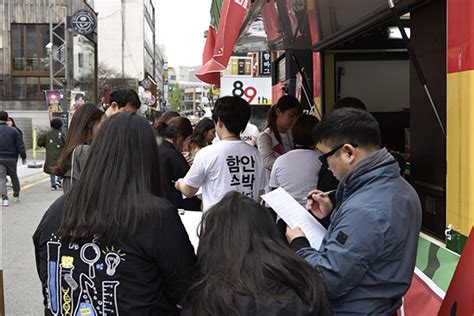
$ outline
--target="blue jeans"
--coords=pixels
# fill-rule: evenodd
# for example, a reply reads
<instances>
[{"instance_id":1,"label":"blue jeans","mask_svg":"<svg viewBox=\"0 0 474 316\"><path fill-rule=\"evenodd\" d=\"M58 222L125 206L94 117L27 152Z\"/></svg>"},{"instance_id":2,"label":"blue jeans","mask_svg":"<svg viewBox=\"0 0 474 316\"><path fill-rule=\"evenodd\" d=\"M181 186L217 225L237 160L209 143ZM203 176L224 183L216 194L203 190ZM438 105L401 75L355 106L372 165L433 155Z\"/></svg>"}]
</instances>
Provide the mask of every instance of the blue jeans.
<instances>
[{"instance_id":1,"label":"blue jeans","mask_svg":"<svg viewBox=\"0 0 474 316\"><path fill-rule=\"evenodd\" d=\"M51 187L54 188L56 188L57 177L55 175L51 174L50 175Z\"/></svg>"}]
</instances>

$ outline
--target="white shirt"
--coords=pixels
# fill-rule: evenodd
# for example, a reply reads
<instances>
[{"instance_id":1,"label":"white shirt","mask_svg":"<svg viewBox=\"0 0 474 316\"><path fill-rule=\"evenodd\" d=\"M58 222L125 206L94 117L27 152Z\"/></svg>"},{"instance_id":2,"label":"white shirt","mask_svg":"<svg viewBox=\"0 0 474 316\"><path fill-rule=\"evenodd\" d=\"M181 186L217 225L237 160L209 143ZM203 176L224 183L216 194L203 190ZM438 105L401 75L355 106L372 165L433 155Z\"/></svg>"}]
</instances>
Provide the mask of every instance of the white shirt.
<instances>
[{"instance_id":1,"label":"white shirt","mask_svg":"<svg viewBox=\"0 0 474 316\"><path fill-rule=\"evenodd\" d=\"M253 146L256 146L258 137L260 133L256 125L249 123L246 126L245 130L240 134L241 139L247 143Z\"/></svg>"},{"instance_id":2,"label":"white shirt","mask_svg":"<svg viewBox=\"0 0 474 316\"><path fill-rule=\"evenodd\" d=\"M264 161L265 167L269 170L271 170L276 159L276 158L285 153L290 151L294 146L293 140L290 129L287 133L279 133L283 144L279 144L279 143L274 134L269 128L266 128L259 136L257 141L258 147Z\"/></svg>"},{"instance_id":3,"label":"white shirt","mask_svg":"<svg viewBox=\"0 0 474 316\"><path fill-rule=\"evenodd\" d=\"M270 177L269 186L273 188L283 187L292 197L302 205L305 206L307 198L307 194L312 190L317 188L319 171L321 167L321 163L317 157L321 154L315 150L307 149L294 149L277 158L273 166Z\"/></svg>"},{"instance_id":4,"label":"white shirt","mask_svg":"<svg viewBox=\"0 0 474 316\"><path fill-rule=\"evenodd\" d=\"M259 198L259 192L264 189L266 184L265 177L265 171L261 157L257 149L246 143L241 140L223 140L219 142L205 147L198 152L190 169L184 179L184 183L194 188L202 187L203 205L203 212L207 211L210 207L219 202L226 193L232 191L237 191L256 200Z\"/></svg>"}]
</instances>

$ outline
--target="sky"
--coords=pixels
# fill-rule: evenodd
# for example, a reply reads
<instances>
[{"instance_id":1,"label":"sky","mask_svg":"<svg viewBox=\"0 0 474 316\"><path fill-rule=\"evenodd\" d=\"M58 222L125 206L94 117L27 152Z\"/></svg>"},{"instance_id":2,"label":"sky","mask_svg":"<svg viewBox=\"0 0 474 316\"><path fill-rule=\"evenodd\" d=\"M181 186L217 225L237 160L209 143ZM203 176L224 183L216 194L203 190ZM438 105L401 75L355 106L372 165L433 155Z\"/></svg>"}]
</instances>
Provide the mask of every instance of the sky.
<instances>
[{"instance_id":1,"label":"sky","mask_svg":"<svg viewBox=\"0 0 474 316\"><path fill-rule=\"evenodd\" d=\"M212 0L155 0L156 5L155 9L157 22L156 23L157 30L156 37L157 43L164 44L169 66L196 66L202 64L202 54L205 41L204 37L204 32L208 29L210 21L210 8Z\"/></svg>"}]
</instances>

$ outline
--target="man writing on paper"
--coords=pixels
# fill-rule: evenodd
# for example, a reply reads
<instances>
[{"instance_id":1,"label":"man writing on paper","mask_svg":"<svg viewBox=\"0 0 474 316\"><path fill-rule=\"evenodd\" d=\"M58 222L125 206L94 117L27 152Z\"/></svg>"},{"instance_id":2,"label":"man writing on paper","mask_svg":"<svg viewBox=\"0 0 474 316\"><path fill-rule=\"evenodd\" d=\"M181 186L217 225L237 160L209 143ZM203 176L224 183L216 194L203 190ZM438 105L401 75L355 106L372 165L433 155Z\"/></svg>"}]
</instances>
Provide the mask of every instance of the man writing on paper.
<instances>
[{"instance_id":1,"label":"man writing on paper","mask_svg":"<svg viewBox=\"0 0 474 316\"><path fill-rule=\"evenodd\" d=\"M398 164L386 149L380 149L381 137L378 123L370 113L356 109L345 108L329 112L314 130L323 155L319 156L322 163L326 164L340 182L336 194L337 204L333 206L329 197L316 190L310 192L307 207L319 218L324 218L332 212L330 225L319 250L310 247L301 228L287 229L287 238L295 252L304 258L320 272L326 284L327 292L336 314L361 314L394 315L402 302L401 298L409 288L415 264L418 236L421 223L421 208L418 196L414 189L400 176Z\"/></svg>"}]
</instances>

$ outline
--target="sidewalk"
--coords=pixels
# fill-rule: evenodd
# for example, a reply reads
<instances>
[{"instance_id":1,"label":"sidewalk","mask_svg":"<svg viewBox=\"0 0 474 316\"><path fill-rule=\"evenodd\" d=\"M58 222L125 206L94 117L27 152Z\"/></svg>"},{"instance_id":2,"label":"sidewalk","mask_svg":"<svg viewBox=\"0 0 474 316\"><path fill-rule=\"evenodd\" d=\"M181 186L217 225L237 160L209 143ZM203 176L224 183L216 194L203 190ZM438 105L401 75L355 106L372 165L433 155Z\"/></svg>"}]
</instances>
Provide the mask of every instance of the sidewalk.
<instances>
[{"instance_id":1,"label":"sidewalk","mask_svg":"<svg viewBox=\"0 0 474 316\"><path fill-rule=\"evenodd\" d=\"M17 166L17 174L20 181L20 186L22 187L38 180L49 177L43 170L45 152L44 151L37 152L36 156L36 160L32 159L32 150L27 150L27 163L23 165L21 158L18 159ZM7 191L10 196L12 192L11 181L8 176ZM36 164L38 168L31 168Z\"/></svg>"},{"instance_id":2,"label":"sidewalk","mask_svg":"<svg viewBox=\"0 0 474 316\"><path fill-rule=\"evenodd\" d=\"M20 180L34 176L43 174L46 178L47 175L43 172L43 168L45 152L44 150L40 151L37 151L36 156L36 160L32 160L32 150L27 150L27 164L23 165L21 159L18 160L17 169L17 174ZM37 168L31 168L27 166L31 166L35 164L35 161L38 166L41 165L41 167Z\"/></svg>"}]
</instances>

